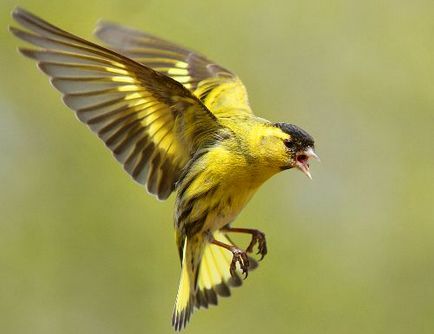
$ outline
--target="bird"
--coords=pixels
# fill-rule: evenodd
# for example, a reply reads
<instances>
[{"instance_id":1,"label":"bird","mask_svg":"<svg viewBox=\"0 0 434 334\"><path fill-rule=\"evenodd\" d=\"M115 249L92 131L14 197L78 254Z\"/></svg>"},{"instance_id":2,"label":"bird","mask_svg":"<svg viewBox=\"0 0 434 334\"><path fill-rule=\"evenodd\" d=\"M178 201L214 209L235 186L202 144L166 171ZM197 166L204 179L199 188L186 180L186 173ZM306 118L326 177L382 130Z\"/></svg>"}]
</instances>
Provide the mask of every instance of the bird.
<instances>
[{"instance_id":1,"label":"bird","mask_svg":"<svg viewBox=\"0 0 434 334\"><path fill-rule=\"evenodd\" d=\"M47 75L52 85L62 94L63 102L74 111L76 117L100 138L130 176L161 201L175 193L174 223L175 239L181 265L181 272L171 324L177 332L184 329L195 310L217 304L219 298L231 295L230 287L240 286L250 271L259 264L252 254L256 248L261 260L267 253L265 234L257 229L232 227L233 222L261 185L272 176L284 170L297 169L311 179L309 159L319 159L312 136L298 126L282 122L272 122L257 116L251 110L245 86L237 75L196 52L150 34L109 22L100 21L94 33L103 43L98 45L55 26L18 6L11 15L19 27L9 26L10 33L33 46L18 48L21 54L36 61L39 69ZM251 236L251 241L245 249L233 242L230 235L241 232Z\"/></svg>"}]
</instances>

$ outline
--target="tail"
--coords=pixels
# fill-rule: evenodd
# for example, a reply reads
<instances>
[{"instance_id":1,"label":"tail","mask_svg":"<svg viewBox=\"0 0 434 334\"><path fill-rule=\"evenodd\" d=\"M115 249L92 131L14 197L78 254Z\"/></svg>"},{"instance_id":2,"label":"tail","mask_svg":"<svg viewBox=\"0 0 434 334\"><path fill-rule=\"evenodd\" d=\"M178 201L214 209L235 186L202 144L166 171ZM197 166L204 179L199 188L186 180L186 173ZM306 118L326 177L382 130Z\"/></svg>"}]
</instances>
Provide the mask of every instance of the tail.
<instances>
[{"instance_id":1,"label":"tail","mask_svg":"<svg viewBox=\"0 0 434 334\"><path fill-rule=\"evenodd\" d=\"M242 286L241 271L232 277L229 270L232 259L232 253L224 248L208 243L202 246L200 250L193 250L186 237L184 243L181 276L177 295L172 320L172 324L176 331L182 330L188 322L195 308L203 307L208 308L208 305L217 305L218 301L218 296L226 297L231 296L230 287ZM220 231L215 231L212 236L217 240L229 244L234 244L225 234ZM258 266L257 261L249 257L250 266L249 270L252 270Z\"/></svg>"},{"instance_id":2,"label":"tail","mask_svg":"<svg viewBox=\"0 0 434 334\"><path fill-rule=\"evenodd\" d=\"M181 329L185 327L193 311L194 303L194 277L195 277L192 266L191 256L192 252L189 248L193 248L188 244L188 240L189 239L185 238L183 247L181 271L181 275L178 290L174 309L172 319L172 325L176 331L180 331Z\"/></svg>"}]
</instances>

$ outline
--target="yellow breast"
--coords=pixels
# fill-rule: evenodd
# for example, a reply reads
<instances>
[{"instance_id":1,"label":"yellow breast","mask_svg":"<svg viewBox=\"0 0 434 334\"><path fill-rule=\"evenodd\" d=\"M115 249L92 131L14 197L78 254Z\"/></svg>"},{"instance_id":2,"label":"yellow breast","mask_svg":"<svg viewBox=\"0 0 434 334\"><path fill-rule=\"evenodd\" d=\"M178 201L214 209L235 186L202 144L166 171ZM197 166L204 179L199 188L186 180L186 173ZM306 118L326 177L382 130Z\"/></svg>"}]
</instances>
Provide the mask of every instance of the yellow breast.
<instances>
[{"instance_id":1,"label":"yellow breast","mask_svg":"<svg viewBox=\"0 0 434 334\"><path fill-rule=\"evenodd\" d=\"M259 187L270 177L280 171L285 157L279 150L284 150L283 141L272 132L275 128L259 119L245 117L242 121L233 119L221 120L227 128L233 132L231 136L206 149L206 152L194 161L189 168L187 175L183 178L179 185L175 220L178 229L183 233L189 235L208 230L213 231L222 227L233 221L248 202Z\"/></svg>"},{"instance_id":2,"label":"yellow breast","mask_svg":"<svg viewBox=\"0 0 434 334\"><path fill-rule=\"evenodd\" d=\"M203 160L193 167L192 175L198 170L196 179L189 186L183 195L186 198L191 198L196 199L189 216L190 221L197 221L206 216L201 230L208 230L213 231L222 227L234 220L236 217L245 206L262 183L272 175L258 166L251 158L233 151L224 146L220 146L213 149L205 156ZM206 193L206 197L198 195Z\"/></svg>"}]
</instances>

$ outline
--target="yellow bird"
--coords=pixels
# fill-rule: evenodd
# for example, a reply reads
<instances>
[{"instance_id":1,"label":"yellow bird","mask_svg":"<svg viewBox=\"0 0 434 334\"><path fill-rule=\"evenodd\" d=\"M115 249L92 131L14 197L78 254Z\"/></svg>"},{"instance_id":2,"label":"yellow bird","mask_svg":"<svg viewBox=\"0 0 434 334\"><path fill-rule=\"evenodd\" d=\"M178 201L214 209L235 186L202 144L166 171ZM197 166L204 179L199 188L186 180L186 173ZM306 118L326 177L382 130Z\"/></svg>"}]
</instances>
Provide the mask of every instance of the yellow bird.
<instances>
[{"instance_id":1,"label":"yellow bird","mask_svg":"<svg viewBox=\"0 0 434 334\"><path fill-rule=\"evenodd\" d=\"M162 201L176 191L174 222L177 245L181 263L181 274L172 323L176 331L184 328L195 309L217 303L217 296L230 296L229 287L241 285L240 274L246 274L258 264L248 255L257 244L261 259L267 252L264 233L254 229L232 228L231 224L262 183L280 171L297 168L309 177L309 158L318 158L314 151L314 140L308 133L297 126L285 123L274 123L254 115L249 105L245 87L236 75L199 54L149 34L109 23L99 23L95 33L109 48L103 47L66 32L20 8L13 10L13 18L27 31L10 26L10 31L17 37L32 44L38 48L18 48L22 54L37 61L39 68L50 77L51 84L62 93L65 104L74 111L77 117L98 135L131 177ZM239 248L227 237L230 232L251 234L252 238L246 250Z\"/></svg>"}]
</instances>

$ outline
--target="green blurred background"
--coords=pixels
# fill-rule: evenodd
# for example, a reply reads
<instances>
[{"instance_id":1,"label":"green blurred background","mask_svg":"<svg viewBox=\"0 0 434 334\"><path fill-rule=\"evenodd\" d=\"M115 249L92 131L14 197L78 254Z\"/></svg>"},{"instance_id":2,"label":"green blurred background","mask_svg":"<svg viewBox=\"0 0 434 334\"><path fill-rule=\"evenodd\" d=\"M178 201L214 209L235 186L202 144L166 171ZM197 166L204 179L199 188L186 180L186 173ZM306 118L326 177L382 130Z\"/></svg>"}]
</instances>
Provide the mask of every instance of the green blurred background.
<instances>
[{"instance_id":1,"label":"green blurred background","mask_svg":"<svg viewBox=\"0 0 434 334\"><path fill-rule=\"evenodd\" d=\"M258 227L267 233L270 252L258 269L230 299L222 299L218 307L196 313L185 333L331 333L434 333L434 178L434 1L251 1L78 0L67 2L1 0L0 17L0 267L0 334L97 333L171 333L170 318L178 282L179 264L173 236L172 217L173 198L159 203L131 180L94 135L77 121L32 62L18 55L15 48L20 43L5 30L12 21L8 13L18 4L71 32L93 39L91 32L99 17L148 31L196 49L239 74L249 89L251 105L257 114L275 121L287 121L302 126L315 137L322 164L312 163L313 183L296 171L282 173L265 184L237 220L236 225Z\"/></svg>"}]
</instances>

